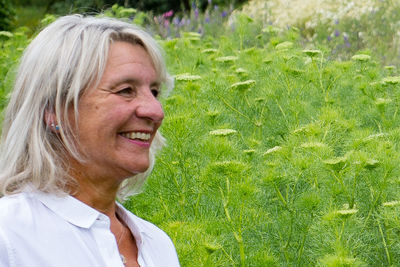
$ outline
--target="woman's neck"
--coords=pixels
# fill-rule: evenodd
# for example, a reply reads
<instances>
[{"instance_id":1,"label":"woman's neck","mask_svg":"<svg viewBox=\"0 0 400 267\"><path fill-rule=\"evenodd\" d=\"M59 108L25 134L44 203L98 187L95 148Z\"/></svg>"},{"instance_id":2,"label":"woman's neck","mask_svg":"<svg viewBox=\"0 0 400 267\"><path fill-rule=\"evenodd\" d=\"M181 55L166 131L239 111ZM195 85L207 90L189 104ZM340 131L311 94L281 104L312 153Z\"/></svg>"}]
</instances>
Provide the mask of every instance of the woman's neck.
<instances>
[{"instance_id":1,"label":"woman's neck","mask_svg":"<svg viewBox=\"0 0 400 267\"><path fill-rule=\"evenodd\" d=\"M106 215L111 219L115 219L116 204L115 202L117 194L121 181L117 181L114 179L107 177L92 177L80 172L71 172L70 175L74 178L76 182L76 186L71 186L70 190L72 196L93 208Z\"/></svg>"}]
</instances>

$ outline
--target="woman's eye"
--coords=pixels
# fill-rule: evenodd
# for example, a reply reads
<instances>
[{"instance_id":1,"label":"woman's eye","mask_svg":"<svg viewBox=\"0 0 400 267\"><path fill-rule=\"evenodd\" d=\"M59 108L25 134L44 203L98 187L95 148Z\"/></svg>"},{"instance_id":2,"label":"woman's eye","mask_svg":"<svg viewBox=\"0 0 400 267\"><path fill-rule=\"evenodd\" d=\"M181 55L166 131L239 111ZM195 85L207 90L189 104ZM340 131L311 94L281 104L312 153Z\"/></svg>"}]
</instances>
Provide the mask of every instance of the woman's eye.
<instances>
[{"instance_id":1,"label":"woman's eye","mask_svg":"<svg viewBox=\"0 0 400 267\"><path fill-rule=\"evenodd\" d=\"M121 95L128 96L132 95L133 91L134 90L130 87L127 87L122 89L118 91L117 90L117 94Z\"/></svg>"}]
</instances>

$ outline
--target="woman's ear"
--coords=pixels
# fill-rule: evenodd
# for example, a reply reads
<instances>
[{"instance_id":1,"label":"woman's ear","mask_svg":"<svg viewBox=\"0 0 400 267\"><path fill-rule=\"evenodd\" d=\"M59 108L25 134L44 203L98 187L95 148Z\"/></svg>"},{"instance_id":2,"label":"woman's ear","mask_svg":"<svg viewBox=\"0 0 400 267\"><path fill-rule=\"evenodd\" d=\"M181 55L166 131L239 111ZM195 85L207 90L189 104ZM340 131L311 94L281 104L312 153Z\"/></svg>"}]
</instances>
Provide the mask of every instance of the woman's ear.
<instances>
[{"instance_id":1,"label":"woman's ear","mask_svg":"<svg viewBox=\"0 0 400 267\"><path fill-rule=\"evenodd\" d=\"M47 109L45 111L44 117L44 121L48 129L49 129L53 132L57 133L60 129L60 127L57 122L56 116L54 112Z\"/></svg>"}]
</instances>

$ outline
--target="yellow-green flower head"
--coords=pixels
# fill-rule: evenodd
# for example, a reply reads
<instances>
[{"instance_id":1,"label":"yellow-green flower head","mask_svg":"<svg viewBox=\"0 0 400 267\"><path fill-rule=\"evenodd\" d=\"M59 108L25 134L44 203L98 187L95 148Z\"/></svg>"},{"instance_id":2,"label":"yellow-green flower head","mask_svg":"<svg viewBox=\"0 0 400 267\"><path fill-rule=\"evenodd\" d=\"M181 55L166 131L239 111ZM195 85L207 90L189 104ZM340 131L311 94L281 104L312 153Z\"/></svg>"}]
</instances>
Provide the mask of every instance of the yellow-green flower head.
<instances>
[{"instance_id":1,"label":"yellow-green flower head","mask_svg":"<svg viewBox=\"0 0 400 267\"><path fill-rule=\"evenodd\" d=\"M243 150L244 153L250 155L254 154L255 152L255 150L253 149L246 149L248 150Z\"/></svg>"},{"instance_id":2,"label":"yellow-green flower head","mask_svg":"<svg viewBox=\"0 0 400 267\"><path fill-rule=\"evenodd\" d=\"M13 34L11 32L7 31L0 31L0 37L3 36L8 38L12 38L13 36Z\"/></svg>"},{"instance_id":3,"label":"yellow-green flower head","mask_svg":"<svg viewBox=\"0 0 400 267\"><path fill-rule=\"evenodd\" d=\"M371 56L363 54L360 54L352 56L352 58L350 59L357 61L363 62L368 61L371 59Z\"/></svg>"},{"instance_id":4,"label":"yellow-green flower head","mask_svg":"<svg viewBox=\"0 0 400 267\"><path fill-rule=\"evenodd\" d=\"M345 216L352 215L358 212L358 209L346 209L342 210L337 210L335 213L340 216Z\"/></svg>"},{"instance_id":5,"label":"yellow-green flower head","mask_svg":"<svg viewBox=\"0 0 400 267\"><path fill-rule=\"evenodd\" d=\"M386 85L391 84L396 84L400 83L400 76L391 76L383 78L382 83Z\"/></svg>"},{"instance_id":6,"label":"yellow-green flower head","mask_svg":"<svg viewBox=\"0 0 400 267\"><path fill-rule=\"evenodd\" d=\"M280 44L276 45L275 49L280 50L282 50L289 49L293 47L293 43L288 41L284 41L286 42L278 43Z\"/></svg>"},{"instance_id":7,"label":"yellow-green flower head","mask_svg":"<svg viewBox=\"0 0 400 267\"><path fill-rule=\"evenodd\" d=\"M188 73L183 73L181 74L175 75L175 80L178 81L193 81L200 80L201 78L201 76L197 75L192 75Z\"/></svg>"},{"instance_id":8,"label":"yellow-green flower head","mask_svg":"<svg viewBox=\"0 0 400 267\"><path fill-rule=\"evenodd\" d=\"M209 54L215 53L219 50L212 48L207 48L209 49L204 49L200 52L202 53Z\"/></svg>"},{"instance_id":9,"label":"yellow-green flower head","mask_svg":"<svg viewBox=\"0 0 400 267\"><path fill-rule=\"evenodd\" d=\"M262 32L265 33L275 33L273 34L280 32L281 30L280 28L270 25L268 26L267 27L262 29Z\"/></svg>"},{"instance_id":10,"label":"yellow-green flower head","mask_svg":"<svg viewBox=\"0 0 400 267\"><path fill-rule=\"evenodd\" d=\"M363 141L368 141L378 138L387 136L387 134L385 133L377 133L379 134L374 134L370 135L363 139Z\"/></svg>"},{"instance_id":11,"label":"yellow-green flower head","mask_svg":"<svg viewBox=\"0 0 400 267\"><path fill-rule=\"evenodd\" d=\"M254 80L245 80L247 81L239 82L235 83L231 85L231 88L234 89L247 89L254 85L257 82Z\"/></svg>"},{"instance_id":12,"label":"yellow-green flower head","mask_svg":"<svg viewBox=\"0 0 400 267\"><path fill-rule=\"evenodd\" d=\"M310 57L314 57L320 54L321 54L323 53L319 50L315 50L305 49L306 50L301 51L305 54Z\"/></svg>"},{"instance_id":13,"label":"yellow-green flower head","mask_svg":"<svg viewBox=\"0 0 400 267\"><path fill-rule=\"evenodd\" d=\"M274 147L269 149L262 155L267 155L281 150L283 148L280 146L276 146Z\"/></svg>"},{"instance_id":14,"label":"yellow-green flower head","mask_svg":"<svg viewBox=\"0 0 400 267\"><path fill-rule=\"evenodd\" d=\"M346 162L347 158L345 157L335 157L337 158L327 159L329 160L324 160L323 162L328 165L336 165L341 163Z\"/></svg>"},{"instance_id":15,"label":"yellow-green flower head","mask_svg":"<svg viewBox=\"0 0 400 267\"><path fill-rule=\"evenodd\" d=\"M202 35L196 32L185 32L181 35L183 35L183 38L193 41L197 41L200 40L201 36Z\"/></svg>"},{"instance_id":16,"label":"yellow-green flower head","mask_svg":"<svg viewBox=\"0 0 400 267\"><path fill-rule=\"evenodd\" d=\"M378 105L378 106L387 104L392 102L392 99L388 98L378 98L375 100L375 104Z\"/></svg>"},{"instance_id":17,"label":"yellow-green flower head","mask_svg":"<svg viewBox=\"0 0 400 267\"><path fill-rule=\"evenodd\" d=\"M392 207L400 205L400 201L396 200L394 201L384 202L382 205L385 207Z\"/></svg>"},{"instance_id":18,"label":"yellow-green flower head","mask_svg":"<svg viewBox=\"0 0 400 267\"><path fill-rule=\"evenodd\" d=\"M237 131L232 129L219 129L215 130L209 132L210 135L219 136L224 136L231 135L237 133Z\"/></svg>"},{"instance_id":19,"label":"yellow-green flower head","mask_svg":"<svg viewBox=\"0 0 400 267\"><path fill-rule=\"evenodd\" d=\"M389 65L384 67L386 70L395 70L396 68L396 67L392 65Z\"/></svg>"},{"instance_id":20,"label":"yellow-green flower head","mask_svg":"<svg viewBox=\"0 0 400 267\"><path fill-rule=\"evenodd\" d=\"M219 57L215 59L218 62L233 62L237 60L239 58L236 56L227 56L223 57Z\"/></svg>"},{"instance_id":21,"label":"yellow-green flower head","mask_svg":"<svg viewBox=\"0 0 400 267\"><path fill-rule=\"evenodd\" d=\"M247 74L248 72L248 71L242 68L237 68L235 71L235 73L242 74Z\"/></svg>"}]
</instances>

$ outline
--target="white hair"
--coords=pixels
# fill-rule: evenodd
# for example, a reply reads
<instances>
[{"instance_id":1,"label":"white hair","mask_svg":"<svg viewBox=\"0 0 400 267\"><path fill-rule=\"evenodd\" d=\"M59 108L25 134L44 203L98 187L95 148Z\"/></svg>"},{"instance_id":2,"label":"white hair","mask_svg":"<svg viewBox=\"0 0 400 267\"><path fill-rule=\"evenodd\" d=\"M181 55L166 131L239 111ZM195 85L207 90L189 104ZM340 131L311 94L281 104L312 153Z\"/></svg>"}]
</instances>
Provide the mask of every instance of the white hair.
<instances>
[{"instance_id":1,"label":"white hair","mask_svg":"<svg viewBox=\"0 0 400 267\"><path fill-rule=\"evenodd\" d=\"M20 192L28 186L36 190L58 194L69 193L67 185L76 181L68 175L69 164L65 155L69 154L81 162L85 157L79 153L77 141L68 119L68 109L73 107L76 122L79 118L78 102L80 97L87 88L98 84L106 66L110 44L116 41L123 41L140 45L146 50L150 57L160 81L164 84L167 91L173 88L173 82L166 69L161 49L155 40L147 33L138 27L127 22L109 18L86 17L79 15L70 15L58 19L41 31L26 49L21 59L12 94L4 118L0 148L0 196ZM125 198L138 192L153 166L156 151L162 147L164 140L161 134L157 132L150 149L150 167L146 172L137 174L123 182L118 193L119 198ZM56 135L45 121L45 117L48 112L55 115L55 123L60 126L60 131Z\"/></svg>"}]
</instances>

